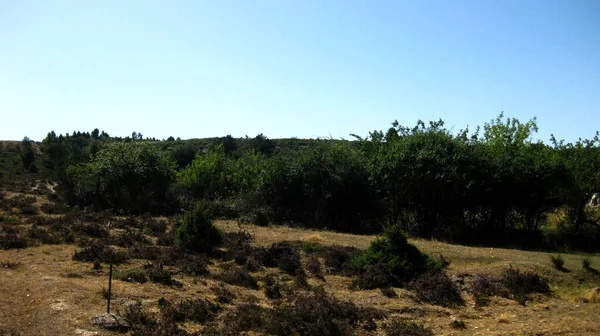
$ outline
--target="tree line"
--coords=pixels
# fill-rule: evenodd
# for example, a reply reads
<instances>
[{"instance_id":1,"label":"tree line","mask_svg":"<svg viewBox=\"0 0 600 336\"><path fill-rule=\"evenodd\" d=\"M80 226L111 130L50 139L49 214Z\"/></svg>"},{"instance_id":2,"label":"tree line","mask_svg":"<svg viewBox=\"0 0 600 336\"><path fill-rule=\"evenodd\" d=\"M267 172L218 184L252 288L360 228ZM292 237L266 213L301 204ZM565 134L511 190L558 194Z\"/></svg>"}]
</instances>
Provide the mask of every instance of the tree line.
<instances>
[{"instance_id":1,"label":"tree line","mask_svg":"<svg viewBox=\"0 0 600 336\"><path fill-rule=\"evenodd\" d=\"M258 223L286 224L356 233L379 233L387 224L395 224L414 236L471 244L513 244L525 247L564 247L576 249L592 249L600 241L598 217L586 204L591 194L600 189L600 154L598 133L591 139L568 143L551 138L549 144L531 140L538 129L535 118L524 123L501 115L471 132L467 129L452 133L441 120L408 127L394 121L389 129L371 132L365 137L353 135L353 141L329 139L316 140L284 139L272 140L261 134L253 138L219 138L184 140L170 139L159 141L134 132L130 138L116 138L99 131L60 136L51 131L40 145L42 155L35 160L60 183L60 192L70 205L130 213L176 214L201 202L216 216L242 219ZM23 163L31 167L33 162L24 145Z\"/></svg>"}]
</instances>

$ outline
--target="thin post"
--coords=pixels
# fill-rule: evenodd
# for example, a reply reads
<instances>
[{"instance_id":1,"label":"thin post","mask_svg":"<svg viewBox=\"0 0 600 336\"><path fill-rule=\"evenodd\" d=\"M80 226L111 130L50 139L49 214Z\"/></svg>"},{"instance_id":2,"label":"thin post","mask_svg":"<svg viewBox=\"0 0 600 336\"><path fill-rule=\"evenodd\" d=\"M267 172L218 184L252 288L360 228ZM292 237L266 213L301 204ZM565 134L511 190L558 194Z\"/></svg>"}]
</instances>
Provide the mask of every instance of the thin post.
<instances>
[{"instance_id":1,"label":"thin post","mask_svg":"<svg viewBox=\"0 0 600 336\"><path fill-rule=\"evenodd\" d=\"M110 222L108 222L107 226L109 230L108 242L109 248L109 250L108 248L110 254L109 259L109 282L108 287L107 306L107 314L110 314L110 305L112 290L112 281L113 263L113 259L112 252L110 249Z\"/></svg>"}]
</instances>

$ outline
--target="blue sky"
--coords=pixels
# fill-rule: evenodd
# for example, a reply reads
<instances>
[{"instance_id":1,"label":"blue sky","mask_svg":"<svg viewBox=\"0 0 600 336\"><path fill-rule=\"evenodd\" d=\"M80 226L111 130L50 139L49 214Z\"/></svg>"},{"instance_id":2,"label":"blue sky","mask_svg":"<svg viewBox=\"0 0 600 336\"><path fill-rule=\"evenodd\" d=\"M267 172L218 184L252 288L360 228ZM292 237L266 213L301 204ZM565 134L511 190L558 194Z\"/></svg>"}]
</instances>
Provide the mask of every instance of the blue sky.
<instances>
[{"instance_id":1,"label":"blue sky","mask_svg":"<svg viewBox=\"0 0 600 336\"><path fill-rule=\"evenodd\" d=\"M231 135L238 137L263 133L270 138L293 137L348 137L349 132L365 135L372 130L388 129L393 119L411 127L418 120L444 120L449 128L459 129L483 124L503 112L524 121L537 116L540 131L537 137L547 142L551 133L568 141L592 137L600 127L600 0L580 0L368 1L284 0L220 1L114 0L91 1L71 0L0 0L0 139L21 140L25 135L40 142L51 129L58 133L102 129L112 135L127 136L133 131L155 138L177 137L190 138Z\"/></svg>"}]
</instances>

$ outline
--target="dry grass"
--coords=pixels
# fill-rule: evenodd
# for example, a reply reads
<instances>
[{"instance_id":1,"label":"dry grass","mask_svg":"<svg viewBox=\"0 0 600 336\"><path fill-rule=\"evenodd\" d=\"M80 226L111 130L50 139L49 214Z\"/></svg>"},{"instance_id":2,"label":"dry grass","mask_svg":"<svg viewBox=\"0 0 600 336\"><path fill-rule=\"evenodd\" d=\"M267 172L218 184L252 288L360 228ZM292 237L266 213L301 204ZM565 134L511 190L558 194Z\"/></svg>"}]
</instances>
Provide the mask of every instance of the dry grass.
<instances>
[{"instance_id":1,"label":"dry grass","mask_svg":"<svg viewBox=\"0 0 600 336\"><path fill-rule=\"evenodd\" d=\"M515 335L530 334L553 335L596 335L599 328L600 300L600 276L581 269L582 255L564 254L565 266L571 272L560 272L551 265L550 253L452 245L436 241L410 240L421 250L435 257L441 254L451 262L447 272L450 277L460 278L467 282L480 273L500 274L509 265L525 271L533 271L549 279L553 295L536 295L524 306L506 298L492 297L488 307L475 307L473 297L465 291L461 293L467 304L463 307L447 308L426 304L415 304L414 293L402 288L394 288L398 296L389 299L378 290L357 291L350 289L352 278L327 274L325 283L313 278L307 279L311 286L323 285L325 290L339 299L350 301L360 307L374 307L387 313L387 320L404 319L414 320L432 329L436 335ZM92 270L92 264L73 261L72 254L80 247L64 245L45 245L19 250L0 251L0 261L13 263L20 266L0 268L0 331L13 329L28 335L71 335L82 334L113 335L90 325L90 317L105 311L106 303L100 292L107 287L108 266L99 271ZM114 280L113 312L124 311L125 305L140 300L145 307L156 311L157 298L164 297L173 302L189 299L204 298L216 301L215 287L221 286L220 282L211 276L197 277L176 275L175 279L184 285L180 288L151 283L140 284ZM239 224L233 221L218 221L217 225L226 231L246 230L255 236L255 245L266 246L285 240L315 242L325 245L345 245L365 249L376 236L346 234L275 226L265 227ZM231 309L237 305L254 301L267 308L270 304L259 282L259 289L225 285L236 295L232 302L224 305L225 309ZM134 260L115 269L131 269L143 267L144 261ZM224 262L215 261L208 269L214 274L222 273ZM455 330L450 323L457 318L466 323L467 330ZM265 268L252 274L259 279L268 274L273 273L274 269ZM203 327L193 323L185 323L187 331L201 331ZM600 265L600 256L587 255L593 265ZM279 274L284 283L293 284L293 277ZM377 321L379 333L387 322ZM589 303L577 302L576 297L585 297Z\"/></svg>"}]
</instances>

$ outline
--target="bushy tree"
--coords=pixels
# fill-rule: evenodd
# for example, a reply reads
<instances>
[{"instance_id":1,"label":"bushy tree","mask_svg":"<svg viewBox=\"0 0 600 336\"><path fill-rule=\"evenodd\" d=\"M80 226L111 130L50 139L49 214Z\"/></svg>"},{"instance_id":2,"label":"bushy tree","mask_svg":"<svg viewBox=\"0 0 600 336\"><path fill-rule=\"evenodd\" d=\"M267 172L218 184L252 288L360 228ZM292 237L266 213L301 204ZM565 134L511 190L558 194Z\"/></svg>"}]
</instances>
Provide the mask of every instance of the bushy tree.
<instances>
[{"instance_id":1,"label":"bushy tree","mask_svg":"<svg viewBox=\"0 0 600 336\"><path fill-rule=\"evenodd\" d=\"M167 153L147 142L138 141L126 143L122 142L111 143L104 147L90 162L77 165L70 166L67 173L69 178L70 186L69 198L72 203L84 205L92 205L135 212L164 212L170 207L169 188L175 177L174 164Z\"/></svg>"},{"instance_id":2,"label":"bushy tree","mask_svg":"<svg viewBox=\"0 0 600 336\"><path fill-rule=\"evenodd\" d=\"M214 226L209 212L202 203L198 203L189 211L185 212L177 228L177 234L176 243L183 248L192 251L208 253L215 247L222 243L223 235L221 230Z\"/></svg>"},{"instance_id":3,"label":"bushy tree","mask_svg":"<svg viewBox=\"0 0 600 336\"><path fill-rule=\"evenodd\" d=\"M359 151L348 142L320 141L299 152L281 153L271 159L262 173L254 196L256 204L261 204L268 208L274 220L280 222L284 221L298 223L312 227L327 228L335 230L358 232L373 232L380 226L380 213L379 204L372 187L366 165L366 161Z\"/></svg>"},{"instance_id":4,"label":"bushy tree","mask_svg":"<svg viewBox=\"0 0 600 336\"><path fill-rule=\"evenodd\" d=\"M384 270L390 277L388 285L403 285L423 274L429 271L435 271L441 269L439 263L420 251L413 245L409 243L406 236L399 226L392 225L385 228L382 234L382 236L371 242L369 248L352 260L352 266L362 272L366 271L372 266L381 265L386 269Z\"/></svg>"}]
</instances>

